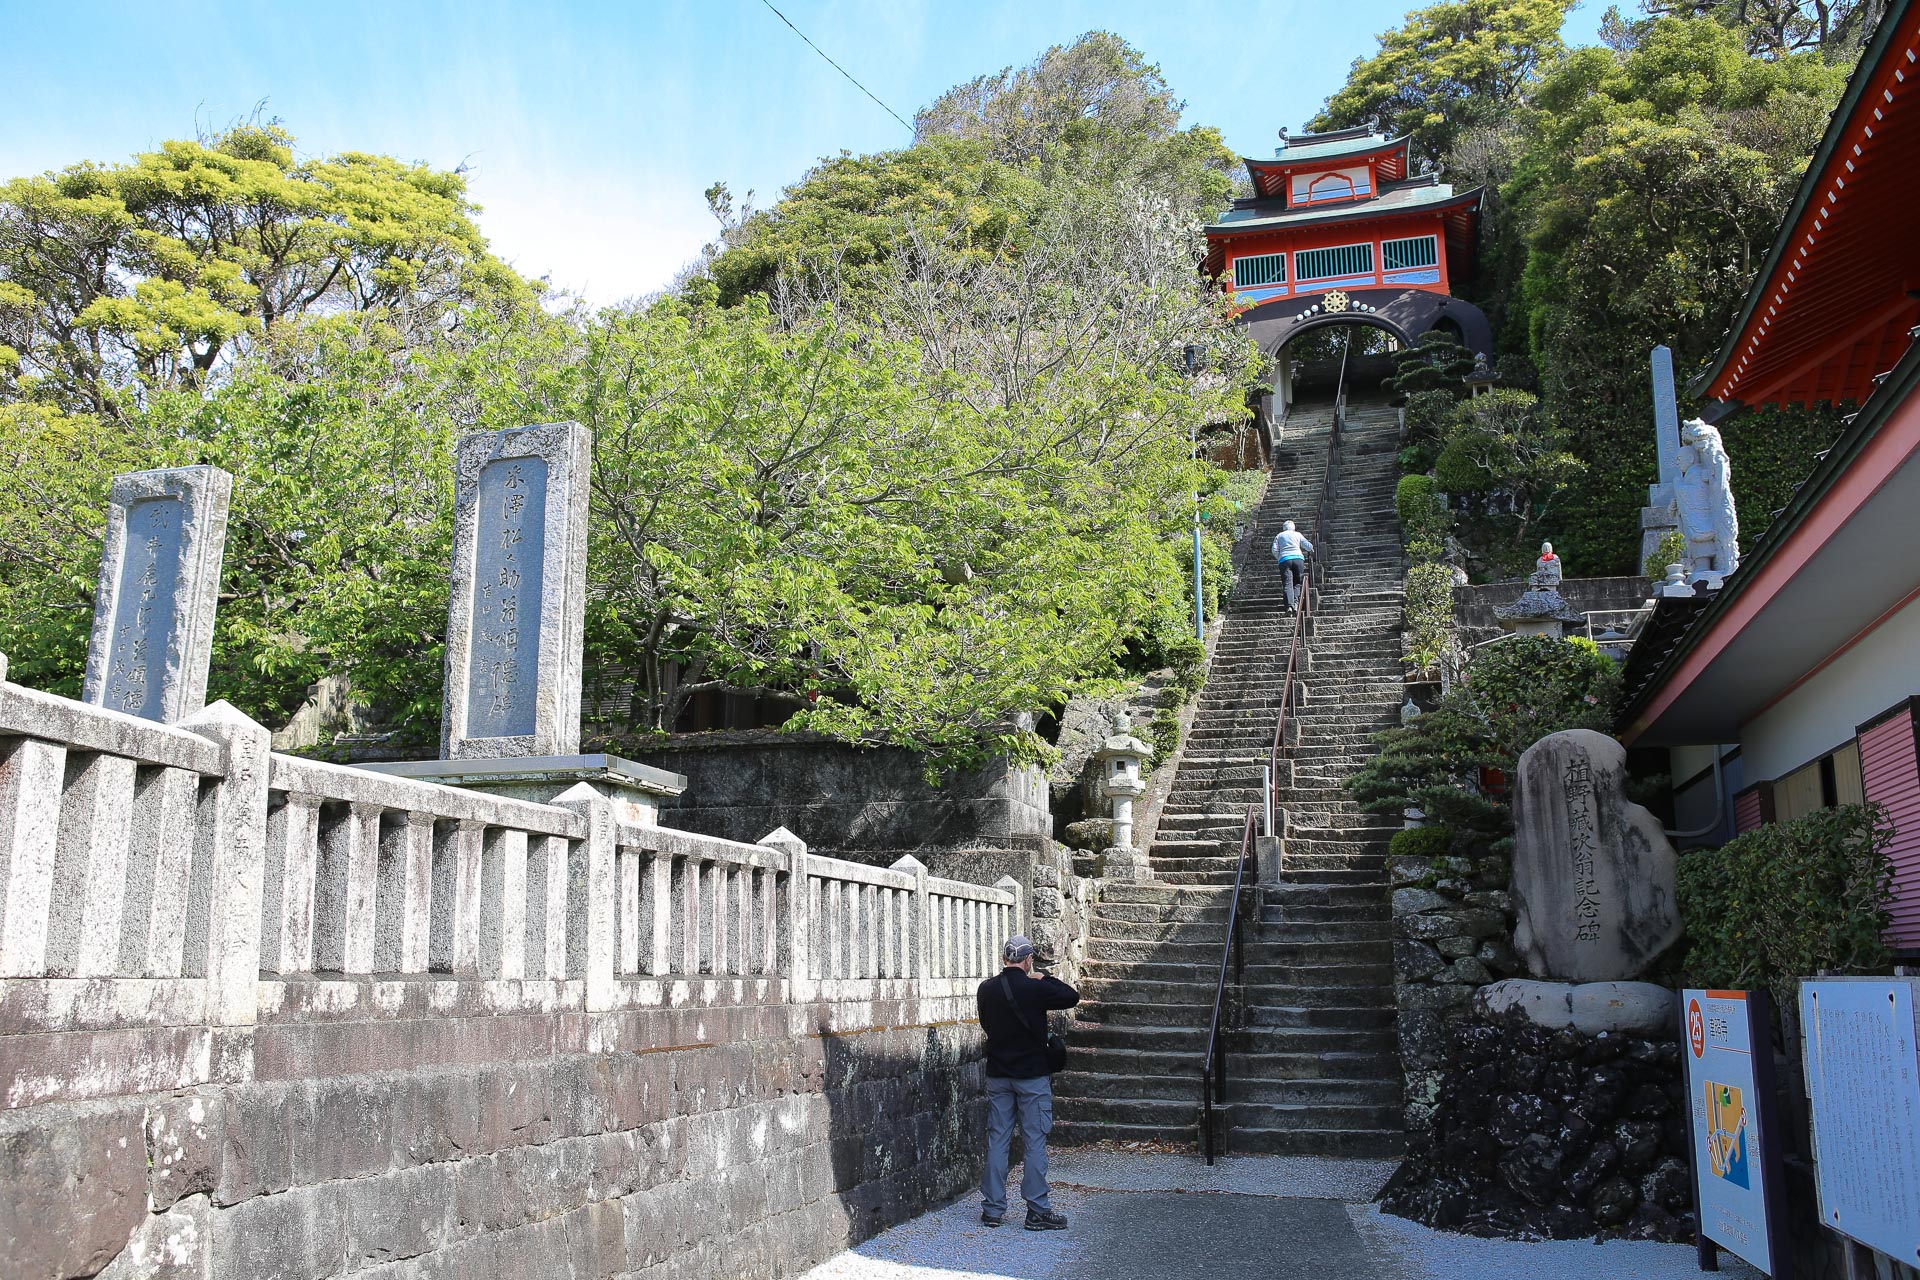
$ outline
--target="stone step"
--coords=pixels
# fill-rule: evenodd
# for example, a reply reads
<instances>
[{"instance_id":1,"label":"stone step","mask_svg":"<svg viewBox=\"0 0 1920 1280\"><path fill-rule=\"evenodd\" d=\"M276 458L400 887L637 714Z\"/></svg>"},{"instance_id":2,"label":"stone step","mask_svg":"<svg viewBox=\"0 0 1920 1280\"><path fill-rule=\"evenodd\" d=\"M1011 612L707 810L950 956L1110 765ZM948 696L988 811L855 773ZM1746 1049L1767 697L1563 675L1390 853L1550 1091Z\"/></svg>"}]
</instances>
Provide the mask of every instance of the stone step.
<instances>
[{"instance_id":1,"label":"stone step","mask_svg":"<svg viewBox=\"0 0 1920 1280\"><path fill-rule=\"evenodd\" d=\"M1229 1050L1228 1068L1233 1078L1287 1083L1320 1080L1348 1083L1391 1082L1397 1090L1401 1072L1397 1056L1389 1052L1284 1052L1252 1054ZM1056 1083L1068 1073L1083 1077L1132 1074L1192 1079L1198 1075L1204 1058L1204 1039L1193 1050L1143 1049L1073 1042L1069 1051L1068 1072L1056 1077Z\"/></svg>"},{"instance_id":2,"label":"stone step","mask_svg":"<svg viewBox=\"0 0 1920 1280\"><path fill-rule=\"evenodd\" d=\"M1371 940L1279 941L1266 940L1263 934L1253 930L1242 939L1245 962L1251 966L1275 965L1328 966L1388 963L1391 959L1391 946L1385 938ZM1174 965L1217 965L1223 951L1224 927L1214 938L1194 940L1155 940L1094 937L1089 941L1087 964L1146 962Z\"/></svg>"}]
</instances>

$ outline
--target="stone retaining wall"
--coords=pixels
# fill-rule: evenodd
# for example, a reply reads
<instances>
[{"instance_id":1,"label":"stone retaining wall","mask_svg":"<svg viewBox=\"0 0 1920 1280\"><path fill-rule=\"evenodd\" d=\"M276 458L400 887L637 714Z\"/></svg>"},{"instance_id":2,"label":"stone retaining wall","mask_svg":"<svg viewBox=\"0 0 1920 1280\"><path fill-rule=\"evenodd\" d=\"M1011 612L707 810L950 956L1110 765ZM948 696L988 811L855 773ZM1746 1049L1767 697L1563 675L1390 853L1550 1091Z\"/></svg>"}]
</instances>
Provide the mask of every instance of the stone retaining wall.
<instances>
[{"instance_id":1,"label":"stone retaining wall","mask_svg":"<svg viewBox=\"0 0 1920 1280\"><path fill-rule=\"evenodd\" d=\"M1449 1025L1464 1015L1475 989L1520 969L1511 944L1514 922L1508 859L1490 856L1482 858L1391 856L1388 862L1394 930L1394 969L1401 1058L1405 1081L1406 1122L1410 1134L1427 1131L1438 1098Z\"/></svg>"},{"instance_id":2,"label":"stone retaining wall","mask_svg":"<svg viewBox=\"0 0 1920 1280\"><path fill-rule=\"evenodd\" d=\"M901 747L854 745L813 733L788 733L768 730L679 735L620 749L641 762L686 775L689 785L684 795L662 800L662 820L682 829L745 842L781 826L796 832L811 845L834 854L893 853L941 848L1008 847L1021 838L1054 835L1045 772L999 760L977 771L948 776L937 788L927 782L923 758Z\"/></svg>"}]
</instances>

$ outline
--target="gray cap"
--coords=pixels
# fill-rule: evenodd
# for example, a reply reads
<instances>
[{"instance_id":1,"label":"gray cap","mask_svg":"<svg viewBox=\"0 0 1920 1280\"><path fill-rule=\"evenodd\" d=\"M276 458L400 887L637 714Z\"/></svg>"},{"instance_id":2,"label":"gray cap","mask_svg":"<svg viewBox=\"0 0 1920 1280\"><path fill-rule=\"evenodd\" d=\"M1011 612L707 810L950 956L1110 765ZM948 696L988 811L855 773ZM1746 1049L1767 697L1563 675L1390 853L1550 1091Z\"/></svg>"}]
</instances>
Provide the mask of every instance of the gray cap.
<instances>
[{"instance_id":1,"label":"gray cap","mask_svg":"<svg viewBox=\"0 0 1920 1280\"><path fill-rule=\"evenodd\" d=\"M1017 934L1010 937L1005 943L1002 953L1005 963L1015 965L1035 954L1034 944L1025 936Z\"/></svg>"}]
</instances>

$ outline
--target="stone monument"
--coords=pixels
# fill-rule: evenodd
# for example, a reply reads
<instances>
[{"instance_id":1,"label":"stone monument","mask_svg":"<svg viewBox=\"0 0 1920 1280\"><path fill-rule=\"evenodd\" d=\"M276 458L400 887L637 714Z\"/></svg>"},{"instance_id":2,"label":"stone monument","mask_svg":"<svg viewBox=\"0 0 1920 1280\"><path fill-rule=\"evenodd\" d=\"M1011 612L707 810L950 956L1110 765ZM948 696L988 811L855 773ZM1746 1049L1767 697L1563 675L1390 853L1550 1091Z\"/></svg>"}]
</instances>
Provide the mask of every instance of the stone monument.
<instances>
[{"instance_id":1,"label":"stone monument","mask_svg":"<svg viewBox=\"0 0 1920 1280\"><path fill-rule=\"evenodd\" d=\"M578 754L583 667L586 550L591 436L577 423L565 422L465 435L456 446L455 521L440 761L369 764L376 770L544 802L585 781L614 797L619 820L642 825L657 824L659 796L684 792L685 776L609 755Z\"/></svg>"},{"instance_id":2,"label":"stone monument","mask_svg":"<svg viewBox=\"0 0 1920 1280\"><path fill-rule=\"evenodd\" d=\"M1648 504L1642 511L1642 542L1638 565L1643 570L1656 551L1662 538L1679 527L1675 487L1681 473L1679 462L1680 431L1670 349L1663 345L1654 347L1651 356L1652 389L1659 482L1648 487Z\"/></svg>"},{"instance_id":3,"label":"stone monument","mask_svg":"<svg viewBox=\"0 0 1920 1280\"><path fill-rule=\"evenodd\" d=\"M1519 760L1514 808L1515 836L1512 888L1517 914L1515 948L1533 976L1587 983L1634 979L1680 937L1681 923L1675 899L1676 854L1654 815L1625 797L1625 748L1603 733L1578 729L1551 734L1530 747Z\"/></svg>"},{"instance_id":4,"label":"stone monument","mask_svg":"<svg viewBox=\"0 0 1920 1280\"><path fill-rule=\"evenodd\" d=\"M1735 571L1739 562L1737 513L1730 485L1730 462L1718 430L1698 418L1687 422L1682 432L1683 445L1677 453L1681 472L1674 485L1680 528L1688 543L1689 580L1717 590L1725 576Z\"/></svg>"},{"instance_id":5,"label":"stone monument","mask_svg":"<svg viewBox=\"0 0 1920 1280\"><path fill-rule=\"evenodd\" d=\"M590 436L578 423L554 423L464 436L456 447L455 525L442 738L442 755L449 760L564 755L577 751L582 678Z\"/></svg>"},{"instance_id":6,"label":"stone monument","mask_svg":"<svg viewBox=\"0 0 1920 1280\"><path fill-rule=\"evenodd\" d=\"M230 474L209 465L116 475L111 487L107 526L82 701L163 723L175 723L203 708L205 699L232 484Z\"/></svg>"},{"instance_id":7,"label":"stone monument","mask_svg":"<svg viewBox=\"0 0 1920 1280\"><path fill-rule=\"evenodd\" d=\"M1563 638L1566 625L1584 623L1585 615L1571 607L1557 589L1562 577L1562 567L1549 542L1543 542L1541 555L1528 581L1528 589L1511 604L1494 608L1495 616L1505 630L1525 636L1542 636L1555 639Z\"/></svg>"}]
</instances>

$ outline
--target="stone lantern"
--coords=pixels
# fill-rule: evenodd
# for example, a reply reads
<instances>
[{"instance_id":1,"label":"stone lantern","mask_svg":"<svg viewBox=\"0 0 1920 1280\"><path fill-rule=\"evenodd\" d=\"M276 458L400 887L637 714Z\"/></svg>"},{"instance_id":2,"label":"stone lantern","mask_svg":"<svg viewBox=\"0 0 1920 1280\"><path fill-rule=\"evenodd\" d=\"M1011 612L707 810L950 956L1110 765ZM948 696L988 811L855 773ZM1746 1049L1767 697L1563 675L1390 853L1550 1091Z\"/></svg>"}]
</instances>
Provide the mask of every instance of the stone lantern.
<instances>
[{"instance_id":1,"label":"stone lantern","mask_svg":"<svg viewBox=\"0 0 1920 1280\"><path fill-rule=\"evenodd\" d=\"M1102 876L1107 879L1134 880L1149 878L1150 873L1145 856L1133 847L1133 803L1146 790L1141 767L1153 757L1153 749L1132 734L1129 716L1123 709L1115 718L1115 733L1105 739L1093 758L1099 772L1102 790L1112 804L1113 844L1103 852Z\"/></svg>"}]
</instances>

